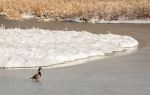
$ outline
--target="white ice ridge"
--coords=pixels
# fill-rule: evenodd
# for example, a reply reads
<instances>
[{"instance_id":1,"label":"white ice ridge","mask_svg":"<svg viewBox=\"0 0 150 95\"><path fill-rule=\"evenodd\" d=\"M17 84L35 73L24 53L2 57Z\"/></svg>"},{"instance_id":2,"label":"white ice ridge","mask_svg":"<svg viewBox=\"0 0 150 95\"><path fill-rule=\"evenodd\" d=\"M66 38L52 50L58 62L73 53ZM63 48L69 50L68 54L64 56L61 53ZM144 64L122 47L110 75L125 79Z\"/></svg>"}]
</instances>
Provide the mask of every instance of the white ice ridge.
<instances>
[{"instance_id":1,"label":"white ice ridge","mask_svg":"<svg viewBox=\"0 0 150 95\"><path fill-rule=\"evenodd\" d=\"M112 53L115 51L122 51L129 47L134 47L138 46L138 41L128 36L123 36L111 34L94 34L84 31L54 31L39 29L20 29L17 28L13 29L0 29L0 67L26 67L43 66L47 66L55 64L62 63L68 61L73 61L77 59L87 58L93 56L99 56L97 55L103 56L108 53Z\"/></svg>"}]
</instances>

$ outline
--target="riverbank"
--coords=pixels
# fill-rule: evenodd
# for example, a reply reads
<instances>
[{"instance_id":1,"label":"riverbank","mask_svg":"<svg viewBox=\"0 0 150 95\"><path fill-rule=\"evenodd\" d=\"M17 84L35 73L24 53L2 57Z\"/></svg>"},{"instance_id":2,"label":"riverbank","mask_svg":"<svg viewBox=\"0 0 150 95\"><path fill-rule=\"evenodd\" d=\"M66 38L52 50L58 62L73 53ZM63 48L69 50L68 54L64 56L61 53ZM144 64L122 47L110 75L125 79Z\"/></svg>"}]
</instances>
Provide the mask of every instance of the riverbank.
<instances>
[{"instance_id":1,"label":"riverbank","mask_svg":"<svg viewBox=\"0 0 150 95\"><path fill-rule=\"evenodd\" d=\"M50 0L31 0L33 1L25 0L3 0L1 1L0 2L0 10L1 14L5 15L7 18L12 19L20 20L34 18L46 21L53 21L51 20L58 21L64 21L87 22L97 23L108 22L119 22L124 23L131 21L138 23L138 22L140 22L135 20L146 21L149 23L150 23L150 1L148 0L100 0L54 0L56 1Z\"/></svg>"}]
</instances>

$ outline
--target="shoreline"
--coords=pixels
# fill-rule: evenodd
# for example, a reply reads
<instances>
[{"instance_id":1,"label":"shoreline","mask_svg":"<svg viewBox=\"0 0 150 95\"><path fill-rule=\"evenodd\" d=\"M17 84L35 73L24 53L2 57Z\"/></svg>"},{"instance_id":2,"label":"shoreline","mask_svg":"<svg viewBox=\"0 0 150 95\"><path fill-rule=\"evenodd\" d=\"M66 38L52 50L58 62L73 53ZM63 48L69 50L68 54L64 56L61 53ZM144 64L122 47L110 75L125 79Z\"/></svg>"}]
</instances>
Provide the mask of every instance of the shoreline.
<instances>
[{"instance_id":1,"label":"shoreline","mask_svg":"<svg viewBox=\"0 0 150 95\"><path fill-rule=\"evenodd\" d=\"M82 23L97 24L150 24L150 20L149 18L145 19L131 19L129 20L125 19L111 20L97 19L98 18L84 19L83 18L81 19L80 17L72 18L63 19L59 19L55 20L57 19L45 18L37 17L33 15L22 18L22 20L18 20L12 19L7 18L5 15L0 15L0 18L9 20L13 20L19 22L23 22L27 20L35 20L39 22L67 22L78 23Z\"/></svg>"}]
</instances>

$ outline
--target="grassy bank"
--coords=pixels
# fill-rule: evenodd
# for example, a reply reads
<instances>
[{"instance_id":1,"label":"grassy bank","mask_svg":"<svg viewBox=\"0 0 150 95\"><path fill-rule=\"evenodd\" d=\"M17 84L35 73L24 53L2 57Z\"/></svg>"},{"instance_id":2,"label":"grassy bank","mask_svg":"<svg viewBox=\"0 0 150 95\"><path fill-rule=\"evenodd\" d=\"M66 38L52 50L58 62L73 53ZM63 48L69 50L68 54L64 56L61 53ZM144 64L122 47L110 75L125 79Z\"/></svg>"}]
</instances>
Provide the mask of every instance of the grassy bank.
<instances>
[{"instance_id":1,"label":"grassy bank","mask_svg":"<svg viewBox=\"0 0 150 95\"><path fill-rule=\"evenodd\" d=\"M37 16L38 17L43 17L52 19L57 20L71 18L80 17L81 20L87 21L87 20L92 18L108 20L113 20L124 19L128 20L137 19L145 19L150 18L150 0L0 0L0 12L4 13L8 18L13 19L21 19L23 13L30 13Z\"/></svg>"}]
</instances>

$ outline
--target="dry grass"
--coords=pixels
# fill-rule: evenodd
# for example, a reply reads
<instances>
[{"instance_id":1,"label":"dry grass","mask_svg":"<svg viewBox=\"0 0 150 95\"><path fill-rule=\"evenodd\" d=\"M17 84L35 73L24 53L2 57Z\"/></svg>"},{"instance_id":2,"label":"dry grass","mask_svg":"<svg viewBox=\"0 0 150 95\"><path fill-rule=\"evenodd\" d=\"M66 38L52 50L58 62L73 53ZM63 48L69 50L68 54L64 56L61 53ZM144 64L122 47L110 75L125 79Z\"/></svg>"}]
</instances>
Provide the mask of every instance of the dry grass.
<instances>
[{"instance_id":1,"label":"dry grass","mask_svg":"<svg viewBox=\"0 0 150 95\"><path fill-rule=\"evenodd\" d=\"M88 19L89 18L95 17L99 19L116 20L121 18L128 19L141 19L150 18L150 0L0 0L0 12L3 12L8 18L15 19L20 19L22 14L22 13L31 12L38 17L41 17L52 18L56 20L61 19L76 17L83 17Z\"/></svg>"}]
</instances>

